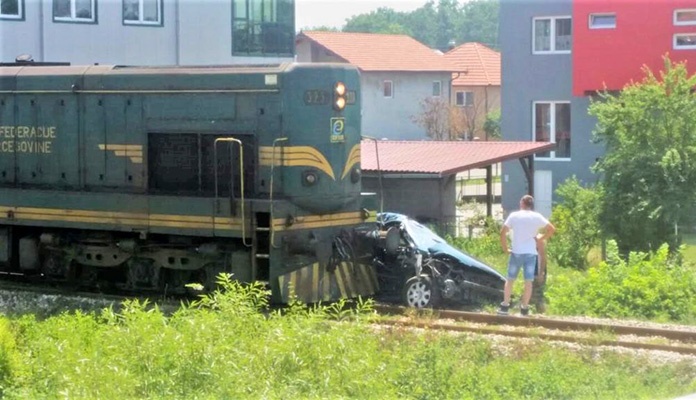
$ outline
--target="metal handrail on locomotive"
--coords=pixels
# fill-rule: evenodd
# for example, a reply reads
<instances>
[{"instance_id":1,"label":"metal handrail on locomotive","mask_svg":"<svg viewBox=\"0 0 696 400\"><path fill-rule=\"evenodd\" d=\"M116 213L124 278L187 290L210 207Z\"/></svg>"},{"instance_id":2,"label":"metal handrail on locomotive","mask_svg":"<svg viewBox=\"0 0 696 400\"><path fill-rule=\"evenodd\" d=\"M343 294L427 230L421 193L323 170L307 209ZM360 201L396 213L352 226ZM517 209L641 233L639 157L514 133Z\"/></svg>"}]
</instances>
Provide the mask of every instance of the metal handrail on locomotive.
<instances>
[{"instance_id":1,"label":"metal handrail on locomotive","mask_svg":"<svg viewBox=\"0 0 696 400\"><path fill-rule=\"evenodd\" d=\"M375 223L374 200L361 194L359 72L346 64L284 64L255 66L194 67L45 66L0 66L0 269L57 281L73 281L82 285L174 293L184 291L188 283L198 282L211 289L219 273L228 272L242 282L263 281L269 283L274 301L286 301L293 296L307 302L374 294L378 286L373 266L355 261L352 230Z\"/></svg>"}]
</instances>

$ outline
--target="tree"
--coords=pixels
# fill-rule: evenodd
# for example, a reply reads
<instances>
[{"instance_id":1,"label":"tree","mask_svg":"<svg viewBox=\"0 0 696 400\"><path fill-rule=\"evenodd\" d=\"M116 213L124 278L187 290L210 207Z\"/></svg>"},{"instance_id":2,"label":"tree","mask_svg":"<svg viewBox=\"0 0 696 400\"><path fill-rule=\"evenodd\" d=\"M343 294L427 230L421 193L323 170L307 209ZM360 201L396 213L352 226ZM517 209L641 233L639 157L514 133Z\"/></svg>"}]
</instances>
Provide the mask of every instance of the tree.
<instances>
[{"instance_id":1,"label":"tree","mask_svg":"<svg viewBox=\"0 0 696 400\"><path fill-rule=\"evenodd\" d=\"M322 26L309 27L309 28L304 29L302 30L309 31L317 31L334 32L338 32L341 30L335 27L327 26L322 25Z\"/></svg>"},{"instance_id":2,"label":"tree","mask_svg":"<svg viewBox=\"0 0 696 400\"><path fill-rule=\"evenodd\" d=\"M455 37L456 43L473 42L478 42L494 49L499 48L498 36L499 6L499 0L471 0L464 3L461 9L462 17L455 31L459 34Z\"/></svg>"},{"instance_id":3,"label":"tree","mask_svg":"<svg viewBox=\"0 0 696 400\"><path fill-rule=\"evenodd\" d=\"M445 99L434 97L429 97L421 101L422 112L416 116L412 116L412 121L425 129L427 136L435 140L456 140L462 137L465 133L467 128L465 116L460 108L449 104Z\"/></svg>"},{"instance_id":4,"label":"tree","mask_svg":"<svg viewBox=\"0 0 696 400\"><path fill-rule=\"evenodd\" d=\"M420 42L430 47L444 51L448 50L450 42L461 43L474 41L482 43L493 48L498 48L498 20L499 0L471 0L461 4L456 0L437 0L437 6L434 0L430 0L426 4L411 12L397 12L390 8L383 7L369 13L357 15L348 19L343 29L344 32L355 32L397 34L405 34L411 36Z\"/></svg>"},{"instance_id":5,"label":"tree","mask_svg":"<svg viewBox=\"0 0 696 400\"><path fill-rule=\"evenodd\" d=\"M437 10L434 1L431 0L421 7L408 14L405 23L411 29L413 38L422 43L432 47L437 42L437 31L432 27L436 26L437 16Z\"/></svg>"},{"instance_id":6,"label":"tree","mask_svg":"<svg viewBox=\"0 0 696 400\"><path fill-rule=\"evenodd\" d=\"M693 208L696 204L696 96L693 90L696 85L696 75L689 77L685 63L673 63L665 56L664 69L657 77L648 67L644 69L645 76L640 82L628 84L619 94L602 93L599 100L592 101L588 112L597 118L598 123L594 133L596 140L606 144L606 153L595 166L595 171L600 173L605 193L602 199L600 218L604 231L615 238L622 253L634 250L655 250L665 241L669 242L671 250L675 250L681 239L676 227L693 221Z\"/></svg>"},{"instance_id":7,"label":"tree","mask_svg":"<svg viewBox=\"0 0 696 400\"><path fill-rule=\"evenodd\" d=\"M437 20L436 43L429 45L443 51L447 50L451 41L456 41L455 33L459 25L458 23L462 16L456 0L439 0L437 11Z\"/></svg>"},{"instance_id":8,"label":"tree","mask_svg":"<svg viewBox=\"0 0 696 400\"><path fill-rule=\"evenodd\" d=\"M359 14L348 19L343 29L344 32L359 32L370 33L393 34L402 34L411 35L411 31L407 26L407 17L408 13L397 12L390 8L382 7L367 14Z\"/></svg>"},{"instance_id":9,"label":"tree","mask_svg":"<svg viewBox=\"0 0 696 400\"><path fill-rule=\"evenodd\" d=\"M554 206L551 219L556 228L556 235L548 244L548 254L561 266L579 269L584 269L588 266L587 257L590 250L599 244L600 236L600 224L599 220L600 200L603 195L601 187L591 186L583 186L579 180L573 176L557 187L556 193L561 200L560 204Z\"/></svg>"},{"instance_id":10,"label":"tree","mask_svg":"<svg viewBox=\"0 0 696 400\"><path fill-rule=\"evenodd\" d=\"M483 129L486 135L486 140L490 140L492 139L496 140L501 139L501 129L500 125L501 119L501 113L500 109L498 109L488 113L484 122Z\"/></svg>"}]
</instances>

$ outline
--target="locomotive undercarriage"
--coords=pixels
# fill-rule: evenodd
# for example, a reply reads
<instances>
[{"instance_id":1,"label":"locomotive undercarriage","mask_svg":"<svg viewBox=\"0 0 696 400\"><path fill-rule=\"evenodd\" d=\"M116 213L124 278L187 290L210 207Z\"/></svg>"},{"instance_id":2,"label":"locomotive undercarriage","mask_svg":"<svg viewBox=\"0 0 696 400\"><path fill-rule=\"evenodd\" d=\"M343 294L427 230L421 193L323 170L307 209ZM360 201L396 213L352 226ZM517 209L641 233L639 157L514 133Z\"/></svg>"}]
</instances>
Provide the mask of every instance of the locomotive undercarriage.
<instances>
[{"instance_id":1,"label":"locomotive undercarriage","mask_svg":"<svg viewBox=\"0 0 696 400\"><path fill-rule=\"evenodd\" d=\"M153 237L143 240L117 236L107 233L83 233L70 231L40 232L16 232L21 235L11 252L18 256L4 268L9 271L20 271L32 279L52 283L62 283L75 286L107 291L112 290L135 292L156 292L166 294L183 294L189 292L188 283L200 283L206 291L213 289L220 272L232 273L237 280L249 282L252 277L250 252L232 239L203 241L199 238L176 237L168 236Z\"/></svg>"}]
</instances>

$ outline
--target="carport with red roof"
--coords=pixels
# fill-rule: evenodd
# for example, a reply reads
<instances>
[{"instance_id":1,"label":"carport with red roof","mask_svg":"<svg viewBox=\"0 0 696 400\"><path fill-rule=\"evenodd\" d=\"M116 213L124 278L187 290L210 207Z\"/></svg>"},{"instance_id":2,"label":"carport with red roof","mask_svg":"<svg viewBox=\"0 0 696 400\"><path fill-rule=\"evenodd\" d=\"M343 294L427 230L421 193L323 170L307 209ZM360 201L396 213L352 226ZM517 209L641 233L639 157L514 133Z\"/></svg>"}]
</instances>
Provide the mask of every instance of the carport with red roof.
<instances>
[{"instance_id":1,"label":"carport with red roof","mask_svg":"<svg viewBox=\"0 0 696 400\"><path fill-rule=\"evenodd\" d=\"M533 195L534 181L534 154L552 150L556 143L491 141L483 142L445 141L399 141L363 140L361 144L361 167L363 171L363 185L365 190L377 192L380 200L380 206L383 210L406 214L418 219L445 223L452 218L456 218L456 175L461 172L476 169L486 169L486 191L487 215L492 216L493 197L492 190L493 179L492 166L500 162L518 159L527 179L528 193Z\"/></svg>"}]
</instances>

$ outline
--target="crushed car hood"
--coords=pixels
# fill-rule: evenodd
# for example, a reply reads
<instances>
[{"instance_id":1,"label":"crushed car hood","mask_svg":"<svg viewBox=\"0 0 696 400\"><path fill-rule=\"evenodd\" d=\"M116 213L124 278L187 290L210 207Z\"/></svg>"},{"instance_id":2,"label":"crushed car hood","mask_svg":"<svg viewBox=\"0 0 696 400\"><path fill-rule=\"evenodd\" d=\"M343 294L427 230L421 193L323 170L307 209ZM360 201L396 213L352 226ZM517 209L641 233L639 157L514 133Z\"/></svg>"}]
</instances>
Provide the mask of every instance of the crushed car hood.
<instances>
[{"instance_id":1,"label":"crushed car hood","mask_svg":"<svg viewBox=\"0 0 696 400\"><path fill-rule=\"evenodd\" d=\"M400 222L419 250L427 252L432 256L444 256L452 258L465 265L479 269L489 274L497 276L504 281L504 276L494 269L477 259L448 244L445 240L438 236L429 229L416 221L402 214L392 213L382 213L378 215L378 220L387 225L391 223Z\"/></svg>"}]
</instances>

